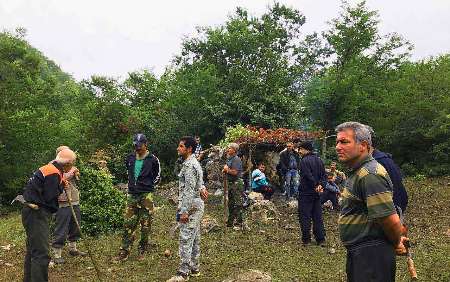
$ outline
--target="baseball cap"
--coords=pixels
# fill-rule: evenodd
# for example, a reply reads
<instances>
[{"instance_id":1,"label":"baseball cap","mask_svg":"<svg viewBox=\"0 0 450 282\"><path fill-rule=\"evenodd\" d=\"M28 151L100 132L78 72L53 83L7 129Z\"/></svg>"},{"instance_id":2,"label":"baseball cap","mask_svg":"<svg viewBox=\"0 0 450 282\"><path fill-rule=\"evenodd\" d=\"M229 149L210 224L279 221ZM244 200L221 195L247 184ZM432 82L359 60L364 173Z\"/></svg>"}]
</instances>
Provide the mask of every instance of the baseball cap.
<instances>
[{"instance_id":1,"label":"baseball cap","mask_svg":"<svg viewBox=\"0 0 450 282\"><path fill-rule=\"evenodd\" d=\"M145 135L141 133L139 133L135 135L133 139L133 145L136 147L140 147L142 145L147 143L147 139Z\"/></svg>"}]
</instances>

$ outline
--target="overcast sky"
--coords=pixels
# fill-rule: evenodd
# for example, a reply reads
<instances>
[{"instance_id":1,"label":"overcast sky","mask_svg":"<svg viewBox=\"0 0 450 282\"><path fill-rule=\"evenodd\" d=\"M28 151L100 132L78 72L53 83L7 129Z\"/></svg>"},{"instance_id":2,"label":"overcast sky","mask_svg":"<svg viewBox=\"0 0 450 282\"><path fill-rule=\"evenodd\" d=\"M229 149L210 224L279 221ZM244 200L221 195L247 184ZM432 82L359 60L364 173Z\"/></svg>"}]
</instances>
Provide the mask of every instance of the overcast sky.
<instances>
[{"instance_id":1,"label":"overcast sky","mask_svg":"<svg viewBox=\"0 0 450 282\"><path fill-rule=\"evenodd\" d=\"M273 1L261 0L248 0L244 1L230 0L165 0L161 1L143 0L71 0L0 0L0 29L12 30L17 27L27 28L27 40L60 66L62 70L71 74L77 79L89 78L93 74L98 74L122 78L130 71L145 69L151 69L158 75L162 73L175 54L179 54L182 38L193 34L196 26L221 25L237 6L246 7L252 15L261 15ZM450 0L367 0L369 8L379 11L381 23L380 28L382 34L396 31L414 44L413 58L415 60L450 52ZM304 26L304 34L327 29L327 22L339 14L340 0L280 0L279 2L300 10L306 17L307 22Z\"/></svg>"}]
</instances>

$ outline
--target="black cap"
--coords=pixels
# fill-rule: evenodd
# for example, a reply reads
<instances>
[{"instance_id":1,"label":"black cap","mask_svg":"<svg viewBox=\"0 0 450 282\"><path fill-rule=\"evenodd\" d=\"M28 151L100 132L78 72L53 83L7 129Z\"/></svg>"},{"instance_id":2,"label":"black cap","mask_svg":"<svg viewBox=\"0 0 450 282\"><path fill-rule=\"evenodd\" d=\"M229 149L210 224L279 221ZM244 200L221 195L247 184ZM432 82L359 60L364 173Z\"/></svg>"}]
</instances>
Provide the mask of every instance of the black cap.
<instances>
[{"instance_id":1,"label":"black cap","mask_svg":"<svg viewBox=\"0 0 450 282\"><path fill-rule=\"evenodd\" d=\"M308 141L303 141L305 142L301 142L298 146L300 148L301 148L305 149L309 151L313 151L313 147L312 143Z\"/></svg>"},{"instance_id":2,"label":"black cap","mask_svg":"<svg viewBox=\"0 0 450 282\"><path fill-rule=\"evenodd\" d=\"M140 147L142 145L147 143L147 139L145 135L141 133L139 133L135 135L133 139L133 143L135 147Z\"/></svg>"}]
</instances>

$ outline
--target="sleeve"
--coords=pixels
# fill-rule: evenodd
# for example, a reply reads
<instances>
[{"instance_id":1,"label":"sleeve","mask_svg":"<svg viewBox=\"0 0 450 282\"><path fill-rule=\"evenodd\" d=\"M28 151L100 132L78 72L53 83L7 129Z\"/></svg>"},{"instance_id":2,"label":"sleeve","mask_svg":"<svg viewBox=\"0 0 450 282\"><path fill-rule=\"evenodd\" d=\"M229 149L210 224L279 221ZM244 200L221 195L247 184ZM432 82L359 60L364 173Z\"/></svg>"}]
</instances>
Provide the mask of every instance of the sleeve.
<instances>
[{"instance_id":1,"label":"sleeve","mask_svg":"<svg viewBox=\"0 0 450 282\"><path fill-rule=\"evenodd\" d=\"M309 167L307 161L309 161L305 158L301 160L300 165L300 172L302 177L309 183L316 187L318 184L315 180Z\"/></svg>"},{"instance_id":2,"label":"sleeve","mask_svg":"<svg viewBox=\"0 0 450 282\"><path fill-rule=\"evenodd\" d=\"M159 159L155 156L154 157L154 161L152 167L152 174L154 178L154 185L158 184L160 182L161 178L160 176L161 170Z\"/></svg>"},{"instance_id":3,"label":"sleeve","mask_svg":"<svg viewBox=\"0 0 450 282\"><path fill-rule=\"evenodd\" d=\"M336 186L332 184L328 183L323 187L327 190L334 193L338 193L340 192L337 186Z\"/></svg>"},{"instance_id":4,"label":"sleeve","mask_svg":"<svg viewBox=\"0 0 450 282\"><path fill-rule=\"evenodd\" d=\"M233 170L242 171L242 161L238 158L237 157L233 159L231 167Z\"/></svg>"},{"instance_id":5,"label":"sleeve","mask_svg":"<svg viewBox=\"0 0 450 282\"><path fill-rule=\"evenodd\" d=\"M368 216L369 220L385 217L390 215L396 213L393 202L391 188L388 180L380 175L374 174L371 173L361 178L359 187L362 187L361 196L365 200L368 212Z\"/></svg>"},{"instance_id":6,"label":"sleeve","mask_svg":"<svg viewBox=\"0 0 450 282\"><path fill-rule=\"evenodd\" d=\"M179 196L181 199L180 213L187 213L191 209L196 187L196 182L198 178L197 173L197 172L194 166L190 165L186 168L185 173L185 184L182 190L180 192L182 193Z\"/></svg>"}]
</instances>

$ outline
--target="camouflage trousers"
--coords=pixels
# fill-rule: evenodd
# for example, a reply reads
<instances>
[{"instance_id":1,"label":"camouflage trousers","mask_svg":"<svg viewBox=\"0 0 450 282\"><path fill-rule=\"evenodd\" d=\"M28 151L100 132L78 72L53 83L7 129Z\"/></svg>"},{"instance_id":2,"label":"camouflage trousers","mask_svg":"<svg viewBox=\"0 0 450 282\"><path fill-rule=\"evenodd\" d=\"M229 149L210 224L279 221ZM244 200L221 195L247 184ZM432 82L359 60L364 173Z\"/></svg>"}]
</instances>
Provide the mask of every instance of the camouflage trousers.
<instances>
[{"instance_id":1,"label":"camouflage trousers","mask_svg":"<svg viewBox=\"0 0 450 282\"><path fill-rule=\"evenodd\" d=\"M141 235L139 244L139 248L145 250L148 244L148 239L151 228L152 216L154 204L153 201L153 193L145 193L143 194L128 194L127 201L127 205L124 217L124 226L121 249L129 251L135 239L138 225L140 224Z\"/></svg>"},{"instance_id":2,"label":"camouflage trousers","mask_svg":"<svg viewBox=\"0 0 450 282\"><path fill-rule=\"evenodd\" d=\"M243 204L243 200L242 195L244 186L243 179L238 180L233 182L228 182L228 208L229 212L227 225L232 226L236 223L240 225L244 222Z\"/></svg>"},{"instance_id":3,"label":"camouflage trousers","mask_svg":"<svg viewBox=\"0 0 450 282\"><path fill-rule=\"evenodd\" d=\"M180 224L179 250L179 254L181 261L178 271L187 274L192 270L199 270L200 246L201 231L200 230L201 222L204 211L204 202L200 199L196 199L194 202L195 210L189 216L189 222L185 224Z\"/></svg>"}]
</instances>

